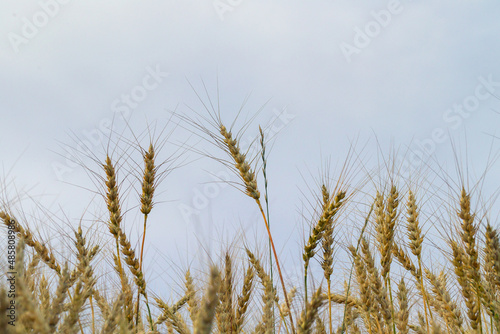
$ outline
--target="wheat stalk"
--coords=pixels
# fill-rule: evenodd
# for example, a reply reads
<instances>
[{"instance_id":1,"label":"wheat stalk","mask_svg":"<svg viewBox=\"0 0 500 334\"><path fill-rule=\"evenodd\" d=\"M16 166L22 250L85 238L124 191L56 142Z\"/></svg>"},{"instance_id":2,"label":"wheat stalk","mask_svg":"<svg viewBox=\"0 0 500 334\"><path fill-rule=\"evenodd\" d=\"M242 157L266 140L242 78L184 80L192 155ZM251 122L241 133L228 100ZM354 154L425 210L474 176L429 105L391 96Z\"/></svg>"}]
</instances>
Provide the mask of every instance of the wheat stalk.
<instances>
[{"instance_id":1,"label":"wheat stalk","mask_svg":"<svg viewBox=\"0 0 500 334\"><path fill-rule=\"evenodd\" d=\"M255 200L258 206L264 221L275 260L282 287L285 300L288 305L289 303L287 293L280 265L269 225L260 200L260 191L258 190L256 176L246 159L246 155L242 153L239 147L238 141L234 139L231 132L227 130L221 122L219 125L219 131L223 138L222 140L228 152L234 161L234 165L240 176L245 187L245 191L247 195ZM292 328L294 328L292 315L290 312L289 316Z\"/></svg>"}]
</instances>

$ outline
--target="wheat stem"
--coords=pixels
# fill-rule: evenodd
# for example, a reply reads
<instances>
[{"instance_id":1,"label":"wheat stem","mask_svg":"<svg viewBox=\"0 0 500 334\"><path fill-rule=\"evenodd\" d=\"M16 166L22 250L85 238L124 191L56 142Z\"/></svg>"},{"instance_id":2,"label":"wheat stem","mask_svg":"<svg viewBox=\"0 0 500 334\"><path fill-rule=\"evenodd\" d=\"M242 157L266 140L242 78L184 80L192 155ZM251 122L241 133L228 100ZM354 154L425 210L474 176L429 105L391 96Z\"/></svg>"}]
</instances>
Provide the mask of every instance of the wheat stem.
<instances>
[{"instance_id":1,"label":"wheat stem","mask_svg":"<svg viewBox=\"0 0 500 334\"><path fill-rule=\"evenodd\" d=\"M269 239L271 243L272 249L276 263L284 295L285 301L287 305L288 308L290 308L290 304L288 299L287 292L281 270L277 254L272 236L267 220L262 207L261 203L259 199L256 199L257 204L261 212L268 234ZM293 317L290 311L289 316L293 333L295 333L295 330L293 318Z\"/></svg>"}]
</instances>

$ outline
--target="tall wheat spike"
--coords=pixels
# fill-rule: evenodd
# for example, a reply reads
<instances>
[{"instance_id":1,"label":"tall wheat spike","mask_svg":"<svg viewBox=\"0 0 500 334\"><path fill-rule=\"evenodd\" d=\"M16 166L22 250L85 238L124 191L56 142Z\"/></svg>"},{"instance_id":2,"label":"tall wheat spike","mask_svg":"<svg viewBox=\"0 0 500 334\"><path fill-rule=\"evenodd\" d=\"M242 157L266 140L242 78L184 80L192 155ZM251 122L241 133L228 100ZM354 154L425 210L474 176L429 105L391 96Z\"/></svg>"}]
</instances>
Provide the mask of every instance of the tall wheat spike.
<instances>
[{"instance_id":1,"label":"tall wheat spike","mask_svg":"<svg viewBox=\"0 0 500 334\"><path fill-rule=\"evenodd\" d=\"M143 236L140 250L139 267L140 271L143 272L143 258L146 234L147 222L148 216L152 209L153 205L153 198L156 186L156 179L157 168L155 164L155 152L153 144L151 143L148 150L143 152L144 167L141 199L140 197L141 205L141 212L144 216ZM141 291L138 291L137 296L136 309L137 319L138 321L140 298ZM151 312L148 303L146 304L151 322L152 322Z\"/></svg>"},{"instance_id":2,"label":"tall wheat spike","mask_svg":"<svg viewBox=\"0 0 500 334\"><path fill-rule=\"evenodd\" d=\"M219 131L223 138L222 140L228 152L234 161L234 165L240 176L244 184L246 193L247 195L255 200L258 206L264 221L273 252L281 283L285 300L288 305L289 303L287 293L280 265L274 243L269 225L260 200L260 191L258 190L256 176L249 163L247 162L245 154L241 152L239 145L237 140L233 138L232 134L221 122L219 125ZM290 312L289 317L293 328L294 328L292 315Z\"/></svg>"}]
</instances>

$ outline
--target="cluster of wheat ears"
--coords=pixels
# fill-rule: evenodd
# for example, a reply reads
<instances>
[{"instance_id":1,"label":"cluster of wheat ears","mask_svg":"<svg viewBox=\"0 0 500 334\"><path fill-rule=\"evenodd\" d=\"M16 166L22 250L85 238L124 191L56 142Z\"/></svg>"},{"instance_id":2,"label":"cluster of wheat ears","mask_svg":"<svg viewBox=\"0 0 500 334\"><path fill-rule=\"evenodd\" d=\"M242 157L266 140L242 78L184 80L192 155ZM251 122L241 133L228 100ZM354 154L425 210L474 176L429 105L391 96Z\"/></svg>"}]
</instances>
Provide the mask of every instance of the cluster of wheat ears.
<instances>
[{"instance_id":1,"label":"cluster of wheat ears","mask_svg":"<svg viewBox=\"0 0 500 334\"><path fill-rule=\"evenodd\" d=\"M185 272L184 289L179 299L167 300L149 290L143 270L143 258L148 217L154 205L155 191L159 183L161 164L157 163L157 148L154 141L146 149L142 149L140 211L145 226L136 248L124 229L124 216L116 163L109 154L100 161L103 193L109 215L101 226L106 226L113 241L110 256L115 270L105 277L113 276L119 288L102 290L95 272L96 258L104 246L90 244L80 226L74 229L75 261L58 258L54 251L30 231L28 222L16 218L16 213L6 208L0 209L0 218L6 228L14 231L17 239L15 266L16 277L15 288L16 317L14 323L9 316L8 308L12 300L8 295L9 287L3 279L0 294L0 308L5 311L0 318L0 333L233 333L411 333L500 333L500 242L498 233L492 226L476 216L471 208L471 193L464 187L459 189L453 214L458 233L449 233L448 250L442 251L450 263L437 271L432 263L424 263L422 253L425 237L420 219L421 210L415 189L406 189L403 195L393 179L389 178L385 186L373 194L370 210L359 223L360 234L351 245L343 245L350 260L349 269L339 281L346 281L341 287L331 281L336 262L334 256L340 246L335 240L335 229L342 221L355 191L339 180L332 188L327 181L319 187L317 196L319 212L304 241L303 254L303 286L290 286L284 279L286 268L281 267L269 224L267 192L266 157L264 131L260 130L259 166L240 147L240 135L225 126L217 112L202 120L210 126L180 117L227 153L227 160L221 161L238 174L242 191L257 205L267 232L270 256L266 260L255 254L264 253L244 248L244 262L236 264L231 251L221 255L220 263L207 268L207 279L194 280L189 270ZM310 264L319 263L324 276L312 283ZM263 172L264 188L259 187L259 172ZM393 273L396 266L404 275Z\"/></svg>"}]
</instances>

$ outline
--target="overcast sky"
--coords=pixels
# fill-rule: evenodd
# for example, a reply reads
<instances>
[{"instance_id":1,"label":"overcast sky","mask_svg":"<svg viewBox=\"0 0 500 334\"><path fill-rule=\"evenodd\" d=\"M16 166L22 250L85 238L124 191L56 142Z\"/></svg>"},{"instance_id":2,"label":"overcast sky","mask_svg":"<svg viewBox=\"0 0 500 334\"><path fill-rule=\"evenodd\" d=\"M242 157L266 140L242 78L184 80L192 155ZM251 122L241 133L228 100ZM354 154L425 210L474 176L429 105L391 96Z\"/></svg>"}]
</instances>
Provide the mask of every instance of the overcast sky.
<instances>
[{"instance_id":1,"label":"overcast sky","mask_svg":"<svg viewBox=\"0 0 500 334\"><path fill-rule=\"evenodd\" d=\"M47 238L56 230L55 224L75 226L90 203L90 217L104 219L104 201L93 193L99 189L82 167L76 165L66 152L86 146L103 161L110 122L122 143L150 129L173 131L161 153L164 160L184 143L218 154L214 147L206 145L180 126L168 122L172 110L194 118L194 111L205 113L196 93L203 93L203 81L211 99L217 100L218 84L222 118L230 125L246 98L245 115L252 116L263 108L243 137L248 141L258 138L258 125L267 126L269 136L276 135L269 144L268 169L272 224L277 246L285 259L300 266L300 246L308 226L309 203L328 160L332 170L344 160L350 145L357 141L356 150L369 170L378 165L380 155L387 157L393 148L404 154L399 163L406 172L437 161L452 172L454 168L452 141L471 163L470 177L475 180L500 145L494 137L500 124L500 7L496 1L471 2L461 1L250 1L246 0L166 1L89 1L47 0L33 1L3 0L0 4L0 170L8 182L7 197L22 195L24 208L31 213L33 203L39 203L45 212L31 222ZM265 231L254 202L230 186L214 182L216 177L238 179L222 166L189 150L176 163L190 163L171 172L160 186L148 233L149 276L157 279L164 272L154 264L174 264L184 270L194 258L202 259L244 234L250 243L265 243ZM141 229L135 190L124 189L128 196L127 230L138 236ZM500 182L498 165L492 166L484 192L493 196ZM87 159L90 168L101 173L98 165ZM119 175L126 176L126 165Z\"/></svg>"}]
</instances>

